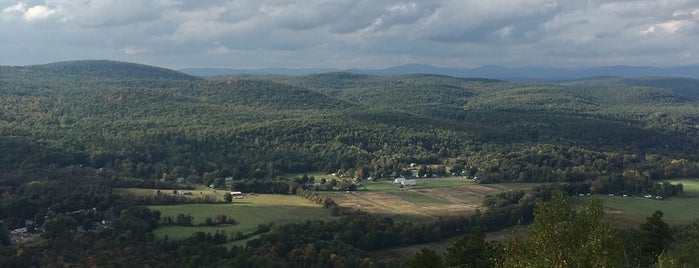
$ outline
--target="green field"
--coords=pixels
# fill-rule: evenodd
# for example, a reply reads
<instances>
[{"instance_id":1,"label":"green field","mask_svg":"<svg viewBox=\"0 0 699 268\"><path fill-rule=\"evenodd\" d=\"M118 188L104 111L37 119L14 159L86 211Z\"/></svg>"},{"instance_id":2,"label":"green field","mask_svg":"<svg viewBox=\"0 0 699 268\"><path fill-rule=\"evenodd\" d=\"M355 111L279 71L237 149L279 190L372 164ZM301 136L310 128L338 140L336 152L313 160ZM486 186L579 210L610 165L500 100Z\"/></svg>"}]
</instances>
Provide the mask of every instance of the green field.
<instances>
[{"instance_id":1,"label":"green field","mask_svg":"<svg viewBox=\"0 0 699 268\"><path fill-rule=\"evenodd\" d=\"M222 229L230 236L235 233L240 232L247 234L256 230L258 225L271 223L281 224L311 220L330 220L329 211L299 196L289 195L251 195L241 199L236 199L232 204L194 204L163 206L150 206L149 209L161 211L163 217L169 216L175 218L179 214L192 215L194 225L202 223L208 218L212 218L221 214L232 218L239 224L227 226L202 227L164 226L155 230L155 235L160 238L167 236L172 239L176 239L189 237L192 233L200 231L212 233Z\"/></svg>"},{"instance_id":2,"label":"green field","mask_svg":"<svg viewBox=\"0 0 699 268\"><path fill-rule=\"evenodd\" d=\"M419 179L416 186L402 188L390 181L364 182L357 192L317 192L320 194L331 198L342 207L352 208L372 213L380 214L415 221L428 221L444 216L467 215L482 207L483 199L486 195L511 190L527 190L540 185L542 183L532 184L517 183L489 184L485 185L477 184L473 181L460 178L442 178L438 179Z\"/></svg>"},{"instance_id":3,"label":"green field","mask_svg":"<svg viewBox=\"0 0 699 268\"><path fill-rule=\"evenodd\" d=\"M418 189L445 187L476 184L476 181L464 179L460 177L448 177L446 178L422 179L416 179L416 186L405 187L403 188ZM383 180L379 181L368 181L362 182L362 186L359 187L358 190L378 191L395 191L400 190L400 184L394 184L392 180Z\"/></svg>"},{"instance_id":4,"label":"green field","mask_svg":"<svg viewBox=\"0 0 699 268\"><path fill-rule=\"evenodd\" d=\"M663 219L670 224L685 224L695 222L699 222L699 180L684 179L668 180L673 183L683 183L685 194L681 196L660 200L648 199L641 197L627 197L602 195L596 196L603 201L608 213L615 223L621 226L636 226L646 220L646 217L650 217L654 212L658 210L662 211L664 215Z\"/></svg>"}]
</instances>

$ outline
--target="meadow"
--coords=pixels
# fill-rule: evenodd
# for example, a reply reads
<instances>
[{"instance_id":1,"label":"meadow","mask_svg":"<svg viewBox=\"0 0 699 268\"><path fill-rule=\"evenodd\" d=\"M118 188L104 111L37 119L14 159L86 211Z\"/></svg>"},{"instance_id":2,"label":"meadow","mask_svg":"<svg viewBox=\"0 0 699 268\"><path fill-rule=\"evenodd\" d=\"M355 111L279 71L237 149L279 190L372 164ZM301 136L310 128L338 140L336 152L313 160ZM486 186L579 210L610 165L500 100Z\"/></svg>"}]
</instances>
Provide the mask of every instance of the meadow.
<instances>
[{"instance_id":1,"label":"meadow","mask_svg":"<svg viewBox=\"0 0 699 268\"><path fill-rule=\"evenodd\" d=\"M262 224L281 224L311 220L331 220L329 211L299 196L291 195L247 195L242 199L235 199L233 203L211 204L194 204L163 206L149 206L150 209L162 212L161 218L171 216L174 220L178 214L192 215L194 227L177 226L165 226L157 228L154 232L155 236L161 238L166 236L172 239L186 238L195 232L206 232L213 233L217 231L224 231L229 237L239 232L246 234L252 233ZM206 218L213 218L217 215L224 215L233 219L238 223L233 225L213 226L196 226L205 222Z\"/></svg>"},{"instance_id":2,"label":"meadow","mask_svg":"<svg viewBox=\"0 0 699 268\"><path fill-rule=\"evenodd\" d=\"M699 222L699 180L691 179L667 180L672 183L682 183L684 187L684 194L680 196L669 198L662 200L649 199L641 197L631 197L601 195L595 196L603 201L607 211L616 226L636 226L644 221L656 211L662 211L664 215L663 220L671 224L686 224L694 222Z\"/></svg>"},{"instance_id":3,"label":"meadow","mask_svg":"<svg viewBox=\"0 0 699 268\"><path fill-rule=\"evenodd\" d=\"M393 216L399 219L406 219L420 221L427 221L443 216L465 215L482 208L482 202L484 197L489 194L511 190L527 190L542 184L505 183L501 184L476 184L473 180L451 177L453 178L427 179L418 179L416 186L400 188L400 186L389 181L364 182L357 192L318 192L323 195L328 196L341 206L360 210L368 212Z\"/></svg>"},{"instance_id":4,"label":"meadow","mask_svg":"<svg viewBox=\"0 0 699 268\"><path fill-rule=\"evenodd\" d=\"M521 183L477 184L473 181L455 177L435 179L418 179L416 186L402 188L391 181L363 181L357 191L322 191L317 193L331 198L340 206L393 217L397 219L419 222L431 221L440 217L468 214L482 208L482 200L486 195L511 190L530 190L542 183ZM331 220L328 210L299 196L293 195L245 195L244 199L236 199L231 203L207 204L194 204L148 207L162 212L162 217L171 217L175 219L178 214L191 215L195 226L164 226L155 230L156 237L162 238L166 236L172 239L186 238L195 232L210 232L223 231L231 237L239 232L243 234L249 234L257 230L259 225L272 223L277 224L300 222L307 220ZM682 179L670 181L674 183L683 182L685 192L682 196L658 200L634 197L595 195L591 198L600 198L604 203L606 211L615 226L620 228L637 226L655 211L660 209L664 214L664 220L671 224L683 224L699 221L699 180ZM200 186L191 191L191 198L209 196L221 201L226 191L210 189L206 187ZM215 226L196 226L205 222L207 218L214 218L218 215L224 215L235 220L238 224ZM155 190L147 189L126 188L113 190L117 193L143 196L156 194ZM576 197L583 201L592 197ZM168 191L164 191L160 194L173 194Z\"/></svg>"}]
</instances>

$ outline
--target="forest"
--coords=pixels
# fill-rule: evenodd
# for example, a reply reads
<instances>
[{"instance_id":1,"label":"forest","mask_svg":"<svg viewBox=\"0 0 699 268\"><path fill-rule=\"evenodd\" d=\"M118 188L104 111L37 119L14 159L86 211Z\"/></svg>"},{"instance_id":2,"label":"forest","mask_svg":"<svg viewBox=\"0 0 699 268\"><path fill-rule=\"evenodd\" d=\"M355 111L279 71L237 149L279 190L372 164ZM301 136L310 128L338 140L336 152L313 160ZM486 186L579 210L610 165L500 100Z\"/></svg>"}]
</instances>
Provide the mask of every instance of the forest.
<instances>
[{"instance_id":1,"label":"forest","mask_svg":"<svg viewBox=\"0 0 699 268\"><path fill-rule=\"evenodd\" d=\"M413 224L364 213L343 211L336 222L310 222L300 225L260 226L266 233L244 247L224 248L225 234L198 234L185 241L156 240L151 232L161 223L159 212L149 210L142 205L187 203L187 198L136 199L114 194L113 188L181 189L195 185L222 185L225 177L233 180L234 189L264 193L311 195L316 189L287 175L308 172L334 173L358 180L390 180L408 173L412 163L425 167L421 174L467 176L482 184L510 182L531 183L558 183L566 194L620 194L670 197L683 194L682 184L669 184L666 179L699 177L699 81L693 79L604 77L554 83L516 82L475 78L459 78L424 74L389 76L330 73L301 76L223 76L202 78L152 66L110 61L78 61L28 66L0 66L0 237L3 245L0 263L4 267L83 265L89 260L101 265L158 260L150 266L224 266L236 263L242 266L309 265L385 266L418 265L422 258L437 256L425 249L412 260L396 260L386 263L368 258L367 251L464 235L464 239L483 240L481 232L532 222L532 228L539 228L534 217L545 210L545 202L569 203L565 196L550 199L557 189L546 189L510 202L485 199L483 214L441 219L433 223ZM678 245L697 245L695 224L664 231L666 242L658 247L677 250L609 257L644 268L665 257L666 264L686 257ZM472 267L544 265L529 263L511 263L510 252L528 255L526 238L520 246L484 244L492 261ZM44 230L41 245L11 245L7 232L27 226ZM629 239L633 236L585 223L610 237ZM648 241L625 241L619 248L646 248ZM598 206L592 203L584 209L602 221ZM694 234L670 243L669 232ZM661 228L662 211L647 220ZM441 261L448 266L463 265L451 256ZM352 231L357 221L372 229ZM275 252L275 257L259 257L256 252ZM278 241L298 241L285 246ZM412 230L407 238L400 230ZM582 220L568 215L571 222Z\"/></svg>"}]
</instances>

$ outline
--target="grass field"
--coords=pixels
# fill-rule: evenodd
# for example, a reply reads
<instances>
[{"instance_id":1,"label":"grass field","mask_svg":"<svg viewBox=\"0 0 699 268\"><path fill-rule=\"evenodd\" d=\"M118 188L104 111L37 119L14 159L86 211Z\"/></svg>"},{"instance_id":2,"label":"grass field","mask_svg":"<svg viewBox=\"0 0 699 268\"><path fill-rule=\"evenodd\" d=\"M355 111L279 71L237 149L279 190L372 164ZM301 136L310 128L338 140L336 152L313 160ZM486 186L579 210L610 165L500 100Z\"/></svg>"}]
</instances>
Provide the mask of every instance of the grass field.
<instances>
[{"instance_id":1,"label":"grass field","mask_svg":"<svg viewBox=\"0 0 699 268\"><path fill-rule=\"evenodd\" d=\"M476 184L474 180L469 180L458 177L450 177L446 178L426 179L416 179L417 186L407 187L405 188L418 189L455 186ZM392 180L383 180L381 181L368 181L362 182L362 186L359 187L358 190L377 191L400 191L400 184L394 184Z\"/></svg>"},{"instance_id":2,"label":"grass field","mask_svg":"<svg viewBox=\"0 0 699 268\"><path fill-rule=\"evenodd\" d=\"M340 192L317 192L320 194L328 196L341 206L357 209L368 212L395 216L400 219L421 220L430 220L442 216L461 215L470 213L481 207L483 197L488 194L510 190L525 189L536 187L541 184L521 184L517 183L484 185L475 184L475 182L458 178L446 178L444 179L423 179L417 181L417 186L400 189L397 185L384 181L364 183L365 192L361 186L359 191L350 193Z\"/></svg>"},{"instance_id":3,"label":"grass field","mask_svg":"<svg viewBox=\"0 0 699 268\"><path fill-rule=\"evenodd\" d=\"M699 222L699 180L684 179L670 180L673 184L682 182L685 194L681 196L669 198L662 200L647 199L642 197L629 197L601 195L597 197L603 201L608 213L616 226L637 226L658 210L662 211L664 215L663 219L670 224L685 224L695 222Z\"/></svg>"},{"instance_id":4,"label":"grass field","mask_svg":"<svg viewBox=\"0 0 699 268\"><path fill-rule=\"evenodd\" d=\"M510 190L528 190L541 184L514 183L483 185L458 177L432 179L418 179L416 186L402 188L391 181L363 182L359 190L350 193L337 191L317 192L322 195L328 196L341 206L394 217L398 220L422 222L432 220L442 216L465 215L481 208L483 197L489 194ZM255 231L260 224L274 223L279 224L309 220L323 220L332 219L329 215L329 211L301 197L292 195L246 195L244 199L237 199L231 204L193 204L166 206L151 206L152 209L161 211L163 217L171 216L174 220L178 214L191 215L195 225L202 223L208 218L215 218L218 214L233 218L238 224L225 226L203 227L164 226L155 230L155 236L160 237L167 236L172 239L185 238L198 231L208 232L225 231L229 236L239 232L246 234ZM191 198L211 196L221 200L226 191L216 191L200 185L197 189L188 191L192 193ZM147 189L124 188L114 190L118 194L143 196L156 195L156 191ZM164 190L160 194L172 194L172 192Z\"/></svg>"},{"instance_id":5,"label":"grass field","mask_svg":"<svg viewBox=\"0 0 699 268\"><path fill-rule=\"evenodd\" d=\"M192 233L200 231L212 233L222 229L230 236L235 233L240 232L247 234L256 230L259 224L265 224L270 223L281 224L311 220L330 220L329 211L299 196L289 195L256 195L254 196L247 196L243 199L236 199L232 204L193 204L166 206L150 206L149 209L159 210L163 217L169 216L174 218L179 214L192 215L194 225L204 222L208 218L213 218L220 214L232 217L238 224L229 226L207 227L199 227L165 226L155 230L155 236L161 238L167 235L170 239L188 238Z\"/></svg>"}]
</instances>

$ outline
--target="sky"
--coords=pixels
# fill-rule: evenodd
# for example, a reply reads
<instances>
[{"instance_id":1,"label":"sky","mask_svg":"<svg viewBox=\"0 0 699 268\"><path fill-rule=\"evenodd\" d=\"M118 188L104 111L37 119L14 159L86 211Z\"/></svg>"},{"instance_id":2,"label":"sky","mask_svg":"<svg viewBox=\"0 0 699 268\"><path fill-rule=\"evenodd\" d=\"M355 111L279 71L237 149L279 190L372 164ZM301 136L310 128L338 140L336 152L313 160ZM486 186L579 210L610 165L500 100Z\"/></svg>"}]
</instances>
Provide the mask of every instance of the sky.
<instances>
[{"instance_id":1,"label":"sky","mask_svg":"<svg viewBox=\"0 0 699 268\"><path fill-rule=\"evenodd\" d=\"M104 59L133 62L176 69L190 67L265 68L382 68L405 64L428 64L441 67L475 67L483 65L573 67L583 67L617 65L670 66L699 64L699 0L428 0L410 1L388 0L245 0L241 1L199 0L0 0L0 65L29 65L71 60Z\"/></svg>"}]
</instances>

